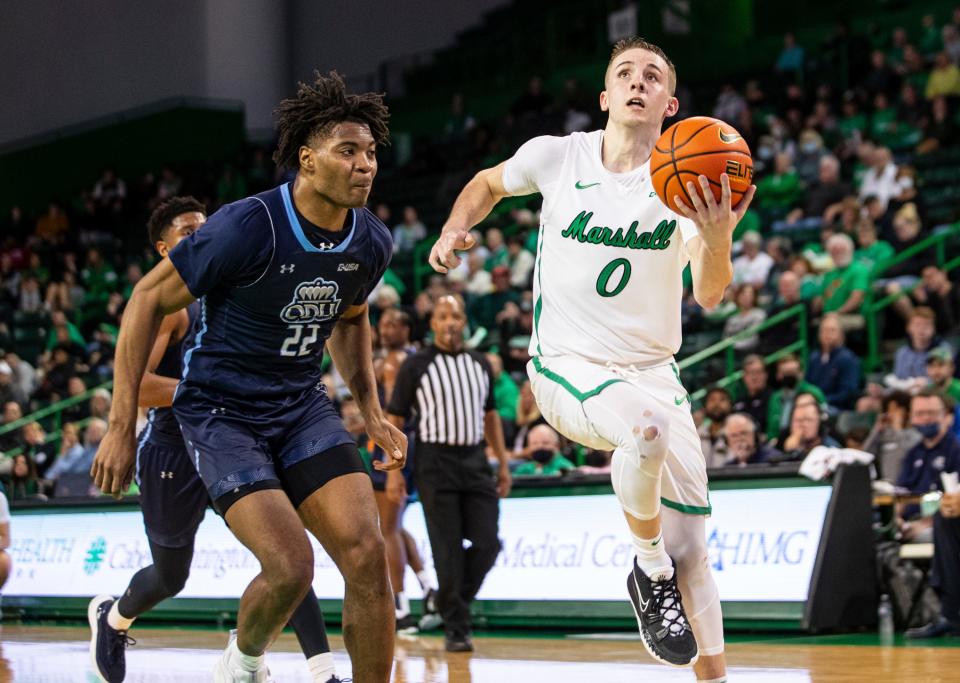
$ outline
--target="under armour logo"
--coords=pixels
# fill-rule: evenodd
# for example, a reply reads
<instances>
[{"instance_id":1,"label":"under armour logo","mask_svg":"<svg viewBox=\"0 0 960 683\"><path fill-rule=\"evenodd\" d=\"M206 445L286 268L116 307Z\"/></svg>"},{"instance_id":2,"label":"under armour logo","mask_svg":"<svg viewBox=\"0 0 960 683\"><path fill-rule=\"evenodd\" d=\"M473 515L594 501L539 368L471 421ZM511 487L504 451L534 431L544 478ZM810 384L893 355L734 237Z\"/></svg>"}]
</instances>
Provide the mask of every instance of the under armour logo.
<instances>
[{"instance_id":1,"label":"under armour logo","mask_svg":"<svg viewBox=\"0 0 960 683\"><path fill-rule=\"evenodd\" d=\"M224 415L225 413L225 408L221 407L217 407L212 409L210 411L212 415Z\"/></svg>"},{"instance_id":2,"label":"under armour logo","mask_svg":"<svg viewBox=\"0 0 960 683\"><path fill-rule=\"evenodd\" d=\"M163 479L172 479L174 475L175 474L171 471L161 471L160 474L160 478Z\"/></svg>"},{"instance_id":3,"label":"under armour logo","mask_svg":"<svg viewBox=\"0 0 960 683\"><path fill-rule=\"evenodd\" d=\"M317 243L317 248L323 251L333 248L334 245L331 243L323 242L318 244Z\"/></svg>"},{"instance_id":4,"label":"under armour logo","mask_svg":"<svg viewBox=\"0 0 960 683\"><path fill-rule=\"evenodd\" d=\"M280 274L288 274L293 273L295 268L295 264L290 264L286 265L280 265Z\"/></svg>"}]
</instances>

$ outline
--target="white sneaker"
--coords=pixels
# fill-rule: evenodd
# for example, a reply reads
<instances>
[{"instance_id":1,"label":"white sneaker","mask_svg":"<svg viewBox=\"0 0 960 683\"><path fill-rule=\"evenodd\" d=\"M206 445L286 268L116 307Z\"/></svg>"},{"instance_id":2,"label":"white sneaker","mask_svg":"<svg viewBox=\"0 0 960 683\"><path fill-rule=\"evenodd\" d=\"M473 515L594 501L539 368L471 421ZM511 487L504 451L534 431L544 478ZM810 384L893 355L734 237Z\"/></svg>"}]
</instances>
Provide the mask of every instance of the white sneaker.
<instances>
[{"instance_id":1,"label":"white sneaker","mask_svg":"<svg viewBox=\"0 0 960 683\"><path fill-rule=\"evenodd\" d=\"M237 638L237 629L231 629L227 647L217 664L214 671L214 683L276 683L271 677L270 673L265 664L255 673L242 670L231 666L230 647Z\"/></svg>"}]
</instances>

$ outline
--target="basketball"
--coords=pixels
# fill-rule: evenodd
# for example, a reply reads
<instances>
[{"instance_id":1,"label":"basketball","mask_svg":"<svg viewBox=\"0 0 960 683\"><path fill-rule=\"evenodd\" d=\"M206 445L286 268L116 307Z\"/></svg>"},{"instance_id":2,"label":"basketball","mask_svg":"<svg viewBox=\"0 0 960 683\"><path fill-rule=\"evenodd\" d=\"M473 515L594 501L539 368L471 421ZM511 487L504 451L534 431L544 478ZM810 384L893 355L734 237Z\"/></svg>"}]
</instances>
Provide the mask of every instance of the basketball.
<instances>
[{"instance_id":1,"label":"basketball","mask_svg":"<svg viewBox=\"0 0 960 683\"><path fill-rule=\"evenodd\" d=\"M721 174L726 173L729 177L731 192L731 206L735 207L751 185L753 178L753 169L751 153L746 142L736 129L721 120L703 116L687 118L673 125L662 134L655 145L650 161L651 179L658 196L669 208L680 213L674 199L678 194L687 205L693 207L686 186L686 182L693 181L700 192L698 176L703 175L708 178L715 198L719 202L721 198Z\"/></svg>"}]
</instances>

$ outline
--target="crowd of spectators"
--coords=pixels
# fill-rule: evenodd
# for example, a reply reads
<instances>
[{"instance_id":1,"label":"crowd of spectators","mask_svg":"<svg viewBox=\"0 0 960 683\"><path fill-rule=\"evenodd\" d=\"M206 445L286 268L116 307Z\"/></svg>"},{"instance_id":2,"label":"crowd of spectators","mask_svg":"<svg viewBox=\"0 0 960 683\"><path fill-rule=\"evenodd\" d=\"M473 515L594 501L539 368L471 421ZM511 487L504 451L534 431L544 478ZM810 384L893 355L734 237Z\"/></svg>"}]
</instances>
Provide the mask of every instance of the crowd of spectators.
<instances>
[{"instance_id":1,"label":"crowd of spectators","mask_svg":"<svg viewBox=\"0 0 960 683\"><path fill-rule=\"evenodd\" d=\"M960 326L960 268L946 272L932 247L892 264L889 260L937 232L938 226L916 168L959 145L960 10L944 25L924 24L857 39L874 41L868 62L851 65L849 89L839 89L831 79L816 80L809 49L789 34L775 67L740 88L724 84L710 106L695 107L735 124L754 150L758 197L735 234L734 280L721 305L704 311L688 293L683 302L684 335L703 345L732 335L741 381L712 387L694 413L709 467L744 467L802 459L815 445L852 446L876 452L879 475L897 481L905 454L914 446L909 396L932 390L946 396L945 421L960 397L956 357ZM571 78L554 94L536 77L499 120L478 121L461 95L454 95L448 122L436 139L415 141L412 156L401 169L384 162L383 173L413 178L440 169L436 195L413 207L406 196L375 195L371 207L394 233L394 263L369 299L375 327L389 310L400 309L408 346L427 342L433 301L447 293L459 294L467 302L469 346L486 351L496 377L496 400L518 475L569 476L570 471L605 472L610 455L567 442L542 420L524 374L534 309L531 287L538 222L538 198L507 199L474 234L477 245L447 276L430 275L421 291L414 291L412 274L420 245L435 233L456 192L477 168L496 164L532 135L567 133L603 125L593 97ZM35 217L14 206L5 222L0 253L0 397L5 425L51 402L82 395L112 378L113 350L125 300L155 259L142 226L155 204L177 194L195 194L211 209L281 181L264 148L254 147L246 157L211 172L165 167L157 173L126 179L109 168L72 202L53 201ZM17 455L0 459L0 475L14 498L77 492L105 428L110 396L104 389L64 410L62 435L51 442L38 421L0 435L0 450ZM867 302L891 293L901 297L880 315L885 350L904 339L880 373L865 374ZM807 329L796 316L759 334L739 334L784 311L804 308ZM785 354L768 364L763 358L802 337L810 339L809 355ZM710 365L695 376L702 386L727 374ZM350 403L334 371L328 381L348 413ZM691 91L679 91L683 111L692 114ZM364 439L354 414L352 431Z\"/></svg>"}]
</instances>

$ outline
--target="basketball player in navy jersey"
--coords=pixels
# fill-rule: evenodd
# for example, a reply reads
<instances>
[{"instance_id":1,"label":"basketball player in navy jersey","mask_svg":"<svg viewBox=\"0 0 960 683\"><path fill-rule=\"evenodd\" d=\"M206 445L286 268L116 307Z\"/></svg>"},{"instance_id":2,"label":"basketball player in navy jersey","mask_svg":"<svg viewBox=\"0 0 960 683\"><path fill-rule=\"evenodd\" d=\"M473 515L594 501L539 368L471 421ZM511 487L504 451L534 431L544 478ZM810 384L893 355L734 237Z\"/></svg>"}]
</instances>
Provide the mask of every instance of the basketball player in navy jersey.
<instances>
[{"instance_id":1,"label":"basketball player in navy jersey","mask_svg":"<svg viewBox=\"0 0 960 683\"><path fill-rule=\"evenodd\" d=\"M140 386L139 401L141 407L149 408L147 425L139 436L134 474L140 490L140 502L153 563L137 572L120 598L103 595L93 598L87 610L91 629L91 659L96 675L107 683L119 683L125 679L125 649L132 640L126 636L135 619L163 600L172 597L181 591L189 575L196 534L209 502L209 496L185 448L179 427L170 407L181 372L182 351L201 307L195 302L163 319ZM291 618L290 624L296 632L315 683L334 683L338 681L316 595L311 588ZM181 241L194 232L206 221L206 208L193 197L174 197L158 205L148 220L148 238L162 258Z\"/></svg>"},{"instance_id":2,"label":"basketball player in navy jersey","mask_svg":"<svg viewBox=\"0 0 960 683\"><path fill-rule=\"evenodd\" d=\"M394 613L384 551L370 479L351 435L345 430L321 380L321 358L326 348L362 410L369 436L389 454L377 469L402 468L407 438L385 418L378 399L371 354L371 335L366 299L386 268L393 248L389 231L365 206L377 168L376 146L386 141L388 113L381 96L348 94L339 75L318 76L314 85L301 84L296 97L283 101L277 109L279 141L275 162L298 170L294 181L223 207L137 284L125 311L116 351L115 392L109 429L94 460L92 474L100 490L119 496L131 480L136 444L134 431L138 387L163 316L199 300L201 309L195 340L187 352L173 407L189 453L214 504L238 539L256 556L262 568L240 598L237 638L229 644L213 675L217 682L269 681L263 656L310 587L315 559L304 528L313 533L336 563L346 582L342 628L356 683L388 682L394 645Z\"/></svg>"}]
</instances>

